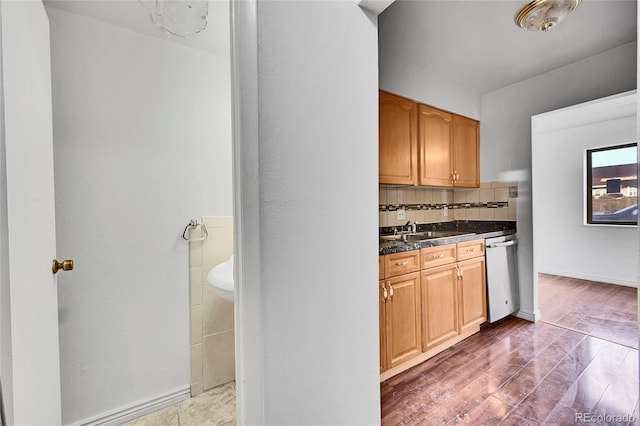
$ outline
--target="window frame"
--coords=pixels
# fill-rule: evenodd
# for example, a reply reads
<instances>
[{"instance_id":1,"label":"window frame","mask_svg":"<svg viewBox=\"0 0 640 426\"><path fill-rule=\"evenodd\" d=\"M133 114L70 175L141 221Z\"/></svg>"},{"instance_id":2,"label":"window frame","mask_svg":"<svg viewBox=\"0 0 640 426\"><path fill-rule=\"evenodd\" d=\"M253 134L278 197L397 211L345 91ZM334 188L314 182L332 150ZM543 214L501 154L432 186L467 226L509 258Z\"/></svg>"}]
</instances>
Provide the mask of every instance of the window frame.
<instances>
[{"instance_id":1,"label":"window frame","mask_svg":"<svg viewBox=\"0 0 640 426\"><path fill-rule=\"evenodd\" d=\"M585 164L585 224L598 226L602 225L609 226L628 226L637 227L639 221L611 221L613 220L597 221L593 221L593 206L592 202L593 186L593 179L592 174L593 170L592 163L592 154L596 152L608 151L616 149L635 147L637 151L638 142L627 143L614 145L603 147L586 149L585 154L586 159ZM636 166L636 180L638 175L638 169ZM636 157L636 164L638 164L638 154Z\"/></svg>"}]
</instances>

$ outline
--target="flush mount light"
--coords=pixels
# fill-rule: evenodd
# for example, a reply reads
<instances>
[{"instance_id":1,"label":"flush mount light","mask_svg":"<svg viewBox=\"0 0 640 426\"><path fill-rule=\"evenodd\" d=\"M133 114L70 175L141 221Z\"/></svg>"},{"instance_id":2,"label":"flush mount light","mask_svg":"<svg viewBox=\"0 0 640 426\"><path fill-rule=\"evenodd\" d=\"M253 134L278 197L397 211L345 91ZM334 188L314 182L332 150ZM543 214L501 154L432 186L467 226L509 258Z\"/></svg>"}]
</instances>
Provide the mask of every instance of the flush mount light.
<instances>
[{"instance_id":1,"label":"flush mount light","mask_svg":"<svg viewBox=\"0 0 640 426\"><path fill-rule=\"evenodd\" d=\"M515 18L516 24L522 28L534 31L547 31L559 23L572 11L580 4L581 0L534 0L522 7L517 14Z\"/></svg>"}]
</instances>

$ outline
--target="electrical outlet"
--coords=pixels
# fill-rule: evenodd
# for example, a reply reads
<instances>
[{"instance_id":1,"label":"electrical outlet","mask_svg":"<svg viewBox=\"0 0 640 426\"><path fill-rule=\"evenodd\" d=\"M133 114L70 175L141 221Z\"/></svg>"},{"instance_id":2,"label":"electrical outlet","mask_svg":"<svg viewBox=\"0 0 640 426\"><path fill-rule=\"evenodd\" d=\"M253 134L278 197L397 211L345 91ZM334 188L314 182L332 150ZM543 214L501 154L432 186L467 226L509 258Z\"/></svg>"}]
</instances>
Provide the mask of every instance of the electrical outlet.
<instances>
[{"instance_id":1,"label":"electrical outlet","mask_svg":"<svg viewBox=\"0 0 640 426\"><path fill-rule=\"evenodd\" d=\"M398 209L397 212L397 219L398 221L405 220L406 216L405 214L405 210L403 209Z\"/></svg>"},{"instance_id":2,"label":"electrical outlet","mask_svg":"<svg viewBox=\"0 0 640 426\"><path fill-rule=\"evenodd\" d=\"M443 215L444 217L448 217L448 206L445 205L443 209Z\"/></svg>"}]
</instances>

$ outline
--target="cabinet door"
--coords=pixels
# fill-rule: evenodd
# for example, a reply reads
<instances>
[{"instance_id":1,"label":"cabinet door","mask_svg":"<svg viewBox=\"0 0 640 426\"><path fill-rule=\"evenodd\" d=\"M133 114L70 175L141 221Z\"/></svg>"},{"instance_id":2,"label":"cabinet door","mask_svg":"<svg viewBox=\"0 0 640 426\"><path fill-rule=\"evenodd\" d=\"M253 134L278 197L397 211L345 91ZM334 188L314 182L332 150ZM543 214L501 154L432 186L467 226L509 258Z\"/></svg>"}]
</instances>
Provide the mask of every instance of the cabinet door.
<instances>
[{"instance_id":1,"label":"cabinet door","mask_svg":"<svg viewBox=\"0 0 640 426\"><path fill-rule=\"evenodd\" d=\"M387 361L386 342L386 336L387 332L386 321L387 293L384 280L379 280L379 330L380 352L380 373L386 371L388 363Z\"/></svg>"},{"instance_id":2,"label":"cabinet door","mask_svg":"<svg viewBox=\"0 0 640 426\"><path fill-rule=\"evenodd\" d=\"M422 321L422 350L427 351L458 335L459 331L458 307L457 269L455 264L439 267L423 271L421 279Z\"/></svg>"},{"instance_id":3,"label":"cabinet door","mask_svg":"<svg viewBox=\"0 0 640 426\"><path fill-rule=\"evenodd\" d=\"M387 332L386 338L388 367L393 367L412 358L421 353L420 279L420 272L415 272L386 280L389 295L387 301L387 316L386 320Z\"/></svg>"},{"instance_id":4,"label":"cabinet door","mask_svg":"<svg viewBox=\"0 0 640 426\"><path fill-rule=\"evenodd\" d=\"M379 95L379 184L407 184L412 185L417 183L417 104L410 100L381 91Z\"/></svg>"},{"instance_id":5,"label":"cabinet door","mask_svg":"<svg viewBox=\"0 0 640 426\"><path fill-rule=\"evenodd\" d=\"M454 186L461 187L480 187L479 164L479 122L465 117L457 116L453 116L453 171L457 174Z\"/></svg>"},{"instance_id":6,"label":"cabinet door","mask_svg":"<svg viewBox=\"0 0 640 426\"><path fill-rule=\"evenodd\" d=\"M460 270L461 277L459 281L460 323L460 328L461 334L471 328L475 328L486 321L486 286L485 263L484 257L481 257L457 263Z\"/></svg>"},{"instance_id":7,"label":"cabinet door","mask_svg":"<svg viewBox=\"0 0 640 426\"><path fill-rule=\"evenodd\" d=\"M453 169L451 148L452 128L452 114L424 105L419 105L418 122L419 158L419 185L447 186L452 186L452 171Z\"/></svg>"}]
</instances>

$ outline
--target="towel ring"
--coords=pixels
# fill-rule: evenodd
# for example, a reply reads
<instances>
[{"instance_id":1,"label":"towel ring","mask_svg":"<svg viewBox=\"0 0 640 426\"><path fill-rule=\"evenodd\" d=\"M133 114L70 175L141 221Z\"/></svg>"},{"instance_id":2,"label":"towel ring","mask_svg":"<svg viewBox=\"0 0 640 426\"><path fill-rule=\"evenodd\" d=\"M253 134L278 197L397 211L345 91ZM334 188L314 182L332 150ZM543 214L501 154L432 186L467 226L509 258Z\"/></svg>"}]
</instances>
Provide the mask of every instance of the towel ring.
<instances>
[{"instance_id":1,"label":"towel ring","mask_svg":"<svg viewBox=\"0 0 640 426\"><path fill-rule=\"evenodd\" d=\"M185 226L182 237L185 241L194 242L205 241L208 237L208 231L204 223L200 224L197 223L197 220L193 219ZM191 233L193 229L201 226L205 234L201 237L194 237L196 238L191 237Z\"/></svg>"}]
</instances>

